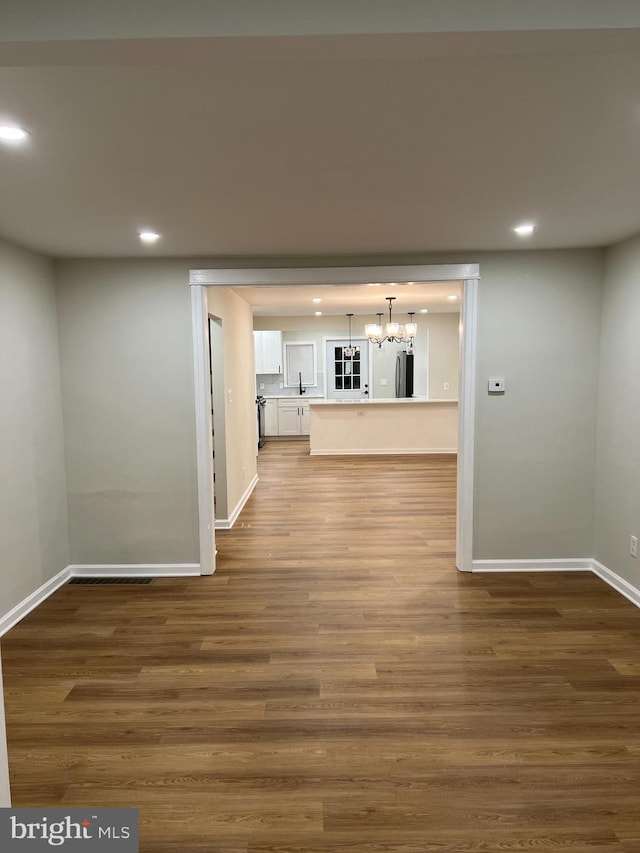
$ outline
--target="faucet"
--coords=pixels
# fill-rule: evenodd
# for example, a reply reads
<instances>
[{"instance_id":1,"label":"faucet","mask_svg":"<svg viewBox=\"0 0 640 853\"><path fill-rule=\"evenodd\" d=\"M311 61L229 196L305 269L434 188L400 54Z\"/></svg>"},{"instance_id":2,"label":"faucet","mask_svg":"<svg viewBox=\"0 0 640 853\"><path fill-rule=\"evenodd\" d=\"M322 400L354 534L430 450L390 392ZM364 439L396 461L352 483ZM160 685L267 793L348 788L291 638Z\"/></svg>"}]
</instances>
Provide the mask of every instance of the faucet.
<instances>
[{"instance_id":1,"label":"faucet","mask_svg":"<svg viewBox=\"0 0 640 853\"><path fill-rule=\"evenodd\" d=\"M302 376L300 371L299 373L299 391L300 395L304 394L306 391L302 384Z\"/></svg>"}]
</instances>

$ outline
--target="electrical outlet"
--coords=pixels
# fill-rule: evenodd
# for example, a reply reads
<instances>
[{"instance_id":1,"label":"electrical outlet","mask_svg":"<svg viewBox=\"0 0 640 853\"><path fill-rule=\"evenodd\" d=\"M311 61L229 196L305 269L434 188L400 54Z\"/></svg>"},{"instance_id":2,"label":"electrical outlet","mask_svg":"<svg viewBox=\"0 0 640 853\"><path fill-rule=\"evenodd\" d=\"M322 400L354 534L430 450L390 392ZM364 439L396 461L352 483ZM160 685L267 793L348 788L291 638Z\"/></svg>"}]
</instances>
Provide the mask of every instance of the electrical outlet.
<instances>
[{"instance_id":1,"label":"electrical outlet","mask_svg":"<svg viewBox=\"0 0 640 853\"><path fill-rule=\"evenodd\" d=\"M265 384L261 382L260 384L259 382L259 388L260 390L264 390L265 386Z\"/></svg>"},{"instance_id":2,"label":"electrical outlet","mask_svg":"<svg viewBox=\"0 0 640 853\"><path fill-rule=\"evenodd\" d=\"M387 386L388 384L388 380L385 378L381 378L380 381L380 386Z\"/></svg>"},{"instance_id":3,"label":"electrical outlet","mask_svg":"<svg viewBox=\"0 0 640 853\"><path fill-rule=\"evenodd\" d=\"M635 558L637 558L637 554L638 538L634 535L630 535L630 555Z\"/></svg>"},{"instance_id":4,"label":"electrical outlet","mask_svg":"<svg viewBox=\"0 0 640 853\"><path fill-rule=\"evenodd\" d=\"M450 384L449 382L445 382L443 385L443 390L445 391L449 391L450 389Z\"/></svg>"}]
</instances>

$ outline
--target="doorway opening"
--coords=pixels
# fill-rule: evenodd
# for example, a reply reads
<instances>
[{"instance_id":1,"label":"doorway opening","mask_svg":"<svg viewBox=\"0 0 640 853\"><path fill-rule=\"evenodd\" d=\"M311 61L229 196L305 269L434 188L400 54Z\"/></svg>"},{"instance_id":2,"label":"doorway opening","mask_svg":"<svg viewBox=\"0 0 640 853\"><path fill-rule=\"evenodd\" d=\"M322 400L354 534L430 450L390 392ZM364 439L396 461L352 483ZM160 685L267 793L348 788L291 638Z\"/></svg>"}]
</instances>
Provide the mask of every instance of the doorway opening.
<instances>
[{"instance_id":1,"label":"doorway opening","mask_svg":"<svg viewBox=\"0 0 640 853\"><path fill-rule=\"evenodd\" d=\"M208 325L206 321L206 289L210 287L299 288L305 285L340 287L351 285L355 282L374 282L391 285L400 282L457 282L461 284L460 312L457 471L456 566L461 571L472 571L473 535L473 491L476 347L477 329L477 293L479 270L478 264L410 265L409 266L219 269L192 270L190 274L194 351L194 373L196 390L198 483L202 573L210 573L215 570L214 548L212 542L213 503L212 496L213 467L211 454L207 452L207 445L211 443L210 426L210 405L203 406L202 401L207 393L208 371L204 371L202 353L208 351Z\"/></svg>"},{"instance_id":2,"label":"doorway opening","mask_svg":"<svg viewBox=\"0 0 640 853\"><path fill-rule=\"evenodd\" d=\"M224 355L223 324L221 319L209 314L208 320L209 332L209 354L211 401L212 443L214 520L228 517L227 481L226 450L226 429L224 387Z\"/></svg>"}]
</instances>

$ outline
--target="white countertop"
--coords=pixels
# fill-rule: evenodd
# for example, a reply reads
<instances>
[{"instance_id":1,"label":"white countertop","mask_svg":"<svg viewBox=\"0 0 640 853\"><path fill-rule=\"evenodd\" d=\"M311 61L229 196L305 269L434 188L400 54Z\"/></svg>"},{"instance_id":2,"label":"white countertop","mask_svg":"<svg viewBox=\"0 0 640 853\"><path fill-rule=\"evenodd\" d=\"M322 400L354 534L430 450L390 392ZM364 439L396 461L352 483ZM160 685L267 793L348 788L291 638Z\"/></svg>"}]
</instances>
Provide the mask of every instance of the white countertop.
<instances>
[{"instance_id":1,"label":"white countertop","mask_svg":"<svg viewBox=\"0 0 640 853\"><path fill-rule=\"evenodd\" d=\"M414 397L410 398L404 398L354 399L343 400L321 399L311 399L312 405L388 405L393 404L397 405L418 404L424 404L428 405L433 404L458 404L458 399L431 399L423 397Z\"/></svg>"}]
</instances>

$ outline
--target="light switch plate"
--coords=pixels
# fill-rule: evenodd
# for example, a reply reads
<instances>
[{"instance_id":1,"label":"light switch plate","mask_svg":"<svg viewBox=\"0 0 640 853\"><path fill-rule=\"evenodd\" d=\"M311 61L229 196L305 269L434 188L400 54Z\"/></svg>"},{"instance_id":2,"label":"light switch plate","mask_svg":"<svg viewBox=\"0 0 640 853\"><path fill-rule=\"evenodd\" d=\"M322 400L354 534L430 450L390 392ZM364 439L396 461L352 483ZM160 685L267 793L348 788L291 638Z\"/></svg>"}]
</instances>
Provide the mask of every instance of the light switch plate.
<instances>
[{"instance_id":1,"label":"light switch plate","mask_svg":"<svg viewBox=\"0 0 640 853\"><path fill-rule=\"evenodd\" d=\"M504 379L495 378L493 379L489 379L488 384L488 392L491 394L501 394L505 393L506 389L506 384Z\"/></svg>"}]
</instances>

